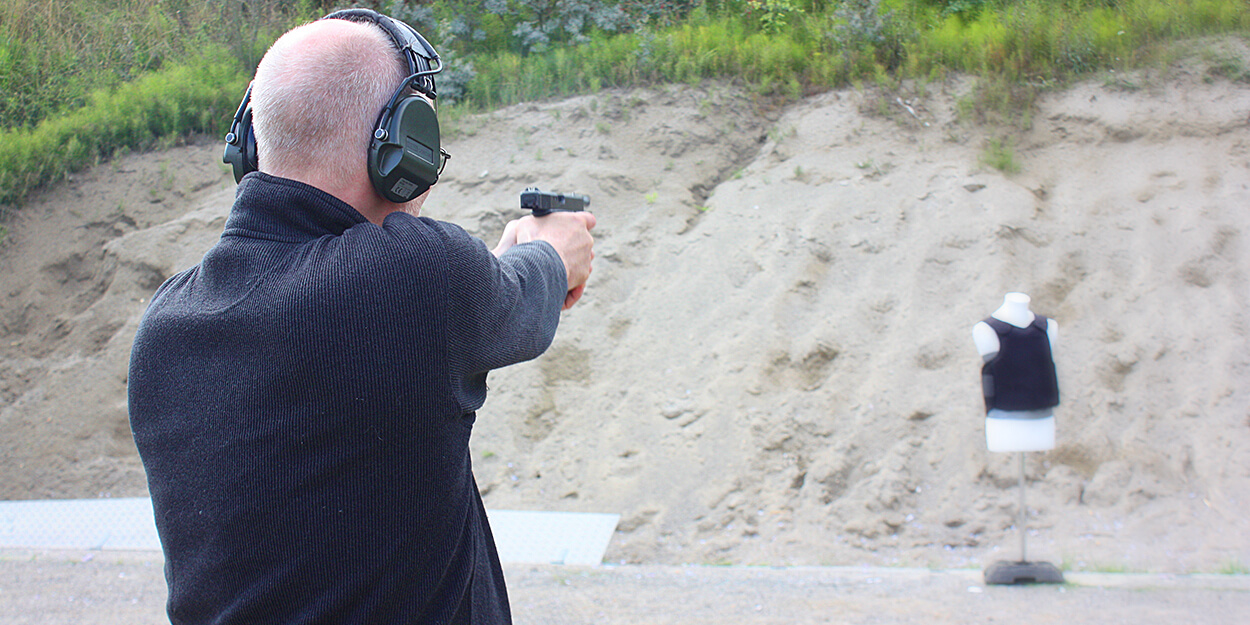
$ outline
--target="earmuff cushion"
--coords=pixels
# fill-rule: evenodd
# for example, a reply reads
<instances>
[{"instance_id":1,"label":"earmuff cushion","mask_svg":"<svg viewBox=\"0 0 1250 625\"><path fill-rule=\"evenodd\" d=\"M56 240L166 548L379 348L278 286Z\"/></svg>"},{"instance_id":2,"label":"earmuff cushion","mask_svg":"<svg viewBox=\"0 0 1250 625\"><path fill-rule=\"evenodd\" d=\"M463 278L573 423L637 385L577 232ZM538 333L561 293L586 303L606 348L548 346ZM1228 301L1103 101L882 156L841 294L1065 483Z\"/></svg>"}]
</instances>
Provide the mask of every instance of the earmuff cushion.
<instances>
[{"instance_id":1,"label":"earmuff cushion","mask_svg":"<svg viewBox=\"0 0 1250 625\"><path fill-rule=\"evenodd\" d=\"M232 128L228 137L223 156L223 162L231 165L237 184L245 174L258 170L257 148L252 123L252 111L250 103L250 87L241 105L241 113L232 124Z\"/></svg>"}]
</instances>

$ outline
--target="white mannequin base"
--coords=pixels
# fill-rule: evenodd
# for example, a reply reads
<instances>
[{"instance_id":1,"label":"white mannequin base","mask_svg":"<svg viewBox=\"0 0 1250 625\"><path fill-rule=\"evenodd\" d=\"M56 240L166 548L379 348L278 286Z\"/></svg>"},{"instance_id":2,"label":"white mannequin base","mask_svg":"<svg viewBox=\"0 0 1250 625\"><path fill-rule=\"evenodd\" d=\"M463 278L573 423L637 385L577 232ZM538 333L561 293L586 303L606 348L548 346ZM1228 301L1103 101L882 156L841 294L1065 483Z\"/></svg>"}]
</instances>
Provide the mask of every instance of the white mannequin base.
<instances>
[{"instance_id":1,"label":"white mannequin base","mask_svg":"<svg viewBox=\"0 0 1250 625\"><path fill-rule=\"evenodd\" d=\"M1019 452L1042 451L1053 449L1055 445L1055 420L1053 415L1048 417L1035 419L1019 419L986 417L985 422L985 431L988 450L992 452Z\"/></svg>"}]
</instances>

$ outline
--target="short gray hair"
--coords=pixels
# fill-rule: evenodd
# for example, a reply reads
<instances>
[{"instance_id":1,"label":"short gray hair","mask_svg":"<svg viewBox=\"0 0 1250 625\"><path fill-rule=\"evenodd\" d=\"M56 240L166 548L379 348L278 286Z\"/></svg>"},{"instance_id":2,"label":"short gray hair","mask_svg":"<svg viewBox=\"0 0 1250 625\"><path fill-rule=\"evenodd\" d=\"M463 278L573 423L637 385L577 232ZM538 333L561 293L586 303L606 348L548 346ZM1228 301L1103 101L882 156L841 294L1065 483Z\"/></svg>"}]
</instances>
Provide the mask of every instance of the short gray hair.
<instances>
[{"instance_id":1,"label":"short gray hair","mask_svg":"<svg viewBox=\"0 0 1250 625\"><path fill-rule=\"evenodd\" d=\"M273 44L258 66L252 90L253 121L256 135L259 166L266 172L318 172L322 177L344 181L351 178L353 171L366 166L369 142L377 116L405 76L407 68L388 35L377 26L339 20L322 20L293 29Z\"/></svg>"}]
</instances>

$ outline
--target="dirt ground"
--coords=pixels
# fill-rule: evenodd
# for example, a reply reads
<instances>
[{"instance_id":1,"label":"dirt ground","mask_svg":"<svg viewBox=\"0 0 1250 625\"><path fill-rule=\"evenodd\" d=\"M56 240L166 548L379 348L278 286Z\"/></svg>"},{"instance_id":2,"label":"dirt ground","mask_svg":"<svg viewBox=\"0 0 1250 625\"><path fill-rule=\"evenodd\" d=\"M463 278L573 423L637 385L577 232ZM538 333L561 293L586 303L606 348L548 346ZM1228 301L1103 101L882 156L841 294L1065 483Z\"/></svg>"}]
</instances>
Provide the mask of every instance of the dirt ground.
<instances>
[{"instance_id":1,"label":"dirt ground","mask_svg":"<svg viewBox=\"0 0 1250 625\"><path fill-rule=\"evenodd\" d=\"M1245 576L1069 573L1064 585L986 586L979 570L932 571L923 569L868 567L773 567L632 565L593 567L510 565L505 568L514 618L517 625L712 625L895 624L964 625L969 623L1143 625L1232 625L1244 622L1250 610L1250 579ZM160 555L156 553L0 550L0 625L138 625L164 623L165 589Z\"/></svg>"}]
</instances>

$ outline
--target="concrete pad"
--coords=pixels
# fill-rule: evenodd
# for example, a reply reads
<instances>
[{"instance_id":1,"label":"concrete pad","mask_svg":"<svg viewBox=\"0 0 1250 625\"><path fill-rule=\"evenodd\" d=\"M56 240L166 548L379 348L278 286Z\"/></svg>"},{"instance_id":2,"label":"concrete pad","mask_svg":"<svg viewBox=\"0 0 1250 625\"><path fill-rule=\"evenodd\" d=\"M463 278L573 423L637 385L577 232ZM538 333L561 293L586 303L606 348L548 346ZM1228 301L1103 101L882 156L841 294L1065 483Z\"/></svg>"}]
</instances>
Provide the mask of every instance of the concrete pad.
<instances>
[{"instance_id":1,"label":"concrete pad","mask_svg":"<svg viewBox=\"0 0 1250 625\"><path fill-rule=\"evenodd\" d=\"M150 498L111 498L107 499L12 501L0 501L0 548L160 551L161 545L156 529ZM589 566L599 565L619 520L618 514L487 510L501 560L506 563L563 564Z\"/></svg>"},{"instance_id":2,"label":"concrete pad","mask_svg":"<svg viewBox=\"0 0 1250 625\"><path fill-rule=\"evenodd\" d=\"M150 498L112 498L108 499L9 501L0 502L0 547L13 548L88 549L101 550L161 550L161 544L156 530L152 505Z\"/></svg>"}]
</instances>

